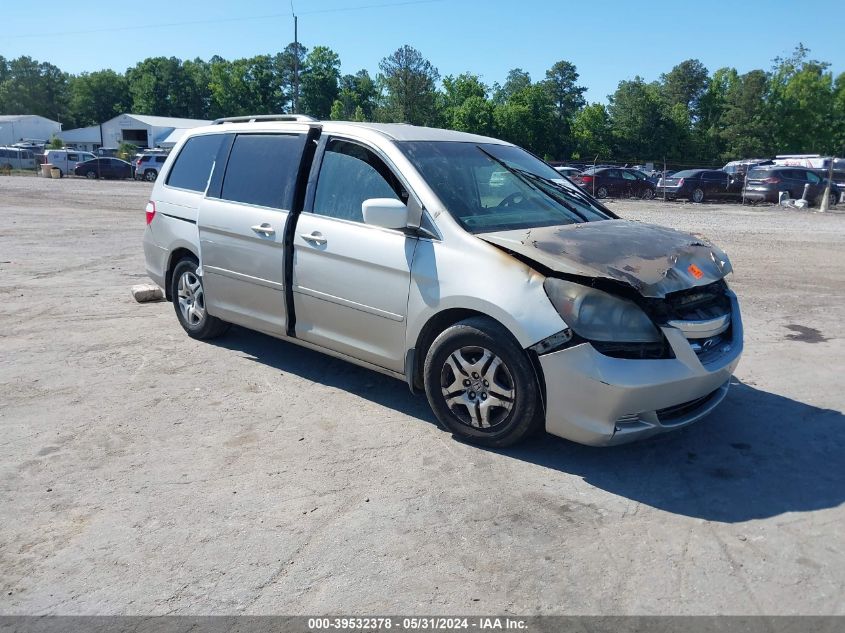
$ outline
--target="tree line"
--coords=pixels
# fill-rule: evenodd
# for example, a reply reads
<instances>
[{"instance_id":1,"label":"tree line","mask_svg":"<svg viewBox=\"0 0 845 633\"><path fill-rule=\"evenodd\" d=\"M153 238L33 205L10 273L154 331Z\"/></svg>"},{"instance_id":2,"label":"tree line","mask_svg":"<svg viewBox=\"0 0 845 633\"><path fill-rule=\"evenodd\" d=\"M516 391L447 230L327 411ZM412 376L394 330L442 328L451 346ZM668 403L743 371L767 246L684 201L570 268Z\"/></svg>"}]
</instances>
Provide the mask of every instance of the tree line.
<instances>
[{"instance_id":1,"label":"tree line","mask_svg":"<svg viewBox=\"0 0 845 633\"><path fill-rule=\"evenodd\" d=\"M718 164L726 160L786 153L842 154L845 147L845 72L834 77L828 63L812 59L809 50L800 44L788 58L774 58L771 68L740 73L732 67L710 71L697 59L684 60L651 83L640 77L621 81L606 103L587 103L575 64L559 60L537 81L519 67L511 70L503 84L487 85L473 72L443 76L418 50L406 45L381 60L374 78L365 70L343 75L339 55L327 46L306 47L291 43L280 53L230 60L215 55L211 60L150 57L121 73L109 70L71 75L54 65L24 56L8 61L0 55L0 114L37 114L62 122L65 129L97 124L124 112L201 119L242 115L292 112L298 94L298 111L322 119L410 123L448 128L502 138L520 145L550 160L662 160L680 164ZM300 67L297 87L295 66Z\"/></svg>"}]
</instances>

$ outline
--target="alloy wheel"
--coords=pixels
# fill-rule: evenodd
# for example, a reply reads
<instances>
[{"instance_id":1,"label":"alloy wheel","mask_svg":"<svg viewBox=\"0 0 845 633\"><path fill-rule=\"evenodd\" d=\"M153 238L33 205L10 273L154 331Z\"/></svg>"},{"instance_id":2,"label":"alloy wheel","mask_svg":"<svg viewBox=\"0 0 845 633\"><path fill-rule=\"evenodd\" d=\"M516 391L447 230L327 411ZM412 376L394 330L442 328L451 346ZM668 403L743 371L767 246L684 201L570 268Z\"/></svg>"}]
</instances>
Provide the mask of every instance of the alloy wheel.
<instances>
[{"instance_id":1,"label":"alloy wheel","mask_svg":"<svg viewBox=\"0 0 845 633\"><path fill-rule=\"evenodd\" d=\"M514 381L510 371L502 359L483 347L467 346L458 349L447 358L441 370L441 392L448 407L454 416L464 424L481 429L490 429L502 423L507 418L514 406L515 394Z\"/></svg>"},{"instance_id":2,"label":"alloy wheel","mask_svg":"<svg viewBox=\"0 0 845 633\"><path fill-rule=\"evenodd\" d=\"M200 279L193 272L187 271L180 276L177 290L179 307L183 318L188 325L192 327L200 326L205 316L204 294Z\"/></svg>"}]
</instances>

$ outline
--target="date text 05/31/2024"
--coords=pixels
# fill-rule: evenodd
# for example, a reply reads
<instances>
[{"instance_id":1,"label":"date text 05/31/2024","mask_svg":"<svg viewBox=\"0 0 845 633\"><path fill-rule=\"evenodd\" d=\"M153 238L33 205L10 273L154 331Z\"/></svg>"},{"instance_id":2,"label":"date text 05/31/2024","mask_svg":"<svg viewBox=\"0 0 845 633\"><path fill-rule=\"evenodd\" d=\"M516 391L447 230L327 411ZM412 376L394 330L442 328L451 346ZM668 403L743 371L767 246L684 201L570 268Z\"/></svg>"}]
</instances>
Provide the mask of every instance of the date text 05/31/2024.
<instances>
[{"instance_id":1,"label":"date text 05/31/2024","mask_svg":"<svg viewBox=\"0 0 845 633\"><path fill-rule=\"evenodd\" d=\"M524 619L505 617L480 617L464 617L356 617L308 618L308 630L361 631L388 630L394 629L400 631L417 630L442 631L455 630L527 630L527 623Z\"/></svg>"}]
</instances>

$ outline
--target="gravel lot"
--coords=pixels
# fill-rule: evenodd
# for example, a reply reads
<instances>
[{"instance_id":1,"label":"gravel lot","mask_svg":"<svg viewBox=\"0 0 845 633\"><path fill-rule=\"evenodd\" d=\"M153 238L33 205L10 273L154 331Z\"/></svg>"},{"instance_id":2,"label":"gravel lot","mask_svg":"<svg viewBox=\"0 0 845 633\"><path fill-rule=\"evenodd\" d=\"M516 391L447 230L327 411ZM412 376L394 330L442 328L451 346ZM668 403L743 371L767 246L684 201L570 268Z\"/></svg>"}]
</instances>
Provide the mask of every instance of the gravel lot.
<instances>
[{"instance_id":1,"label":"gravel lot","mask_svg":"<svg viewBox=\"0 0 845 633\"><path fill-rule=\"evenodd\" d=\"M712 238L731 255L746 326L746 352L728 400L708 419L684 431L631 446L595 450L544 435L508 452L461 445L436 426L423 396L411 396L403 383L240 328L212 343L195 342L182 333L169 303L135 304L128 287L145 279L141 239L150 184L0 176L0 614L313 614L317 613L398 614L845 614L845 390L843 384L845 345L845 214L787 211L774 207L623 201L609 203L621 216L664 224Z\"/></svg>"}]
</instances>

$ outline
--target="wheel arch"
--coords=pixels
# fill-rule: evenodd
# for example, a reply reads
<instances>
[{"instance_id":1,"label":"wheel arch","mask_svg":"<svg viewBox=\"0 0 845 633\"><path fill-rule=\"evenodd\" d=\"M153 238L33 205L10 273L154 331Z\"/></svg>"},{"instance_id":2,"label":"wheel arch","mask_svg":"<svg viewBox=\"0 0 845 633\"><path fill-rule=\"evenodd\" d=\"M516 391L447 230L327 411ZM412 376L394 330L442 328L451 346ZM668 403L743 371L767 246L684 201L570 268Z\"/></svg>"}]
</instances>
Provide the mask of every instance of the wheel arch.
<instances>
[{"instance_id":1,"label":"wheel arch","mask_svg":"<svg viewBox=\"0 0 845 633\"><path fill-rule=\"evenodd\" d=\"M199 263L199 257L191 249L184 247L180 247L173 250L169 257L165 275L165 299L172 302L172 293L171 291L173 270L179 262L185 259L191 259Z\"/></svg>"},{"instance_id":2,"label":"wheel arch","mask_svg":"<svg viewBox=\"0 0 845 633\"><path fill-rule=\"evenodd\" d=\"M423 377L423 369L426 357L433 342L443 331L459 322L475 317L485 318L495 323L511 335L520 347L518 337L500 320L490 315L480 311L467 308L454 307L445 309L431 316L425 323L417 336L414 347L409 352L410 367L406 369L409 386L414 390L424 390ZM531 353L525 351L530 360ZM535 360L531 359L533 366Z\"/></svg>"}]
</instances>

